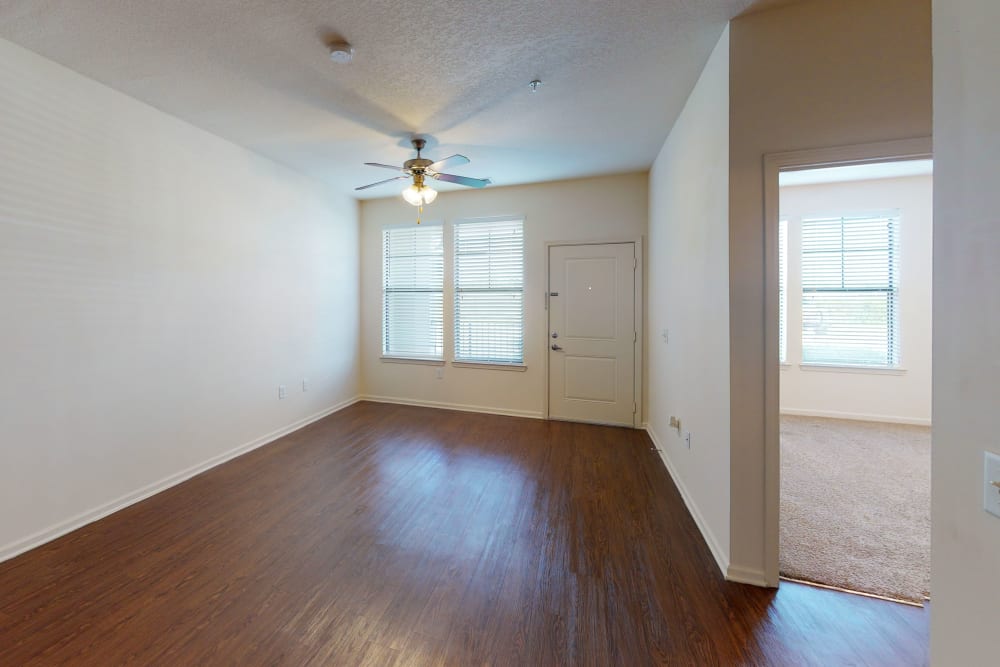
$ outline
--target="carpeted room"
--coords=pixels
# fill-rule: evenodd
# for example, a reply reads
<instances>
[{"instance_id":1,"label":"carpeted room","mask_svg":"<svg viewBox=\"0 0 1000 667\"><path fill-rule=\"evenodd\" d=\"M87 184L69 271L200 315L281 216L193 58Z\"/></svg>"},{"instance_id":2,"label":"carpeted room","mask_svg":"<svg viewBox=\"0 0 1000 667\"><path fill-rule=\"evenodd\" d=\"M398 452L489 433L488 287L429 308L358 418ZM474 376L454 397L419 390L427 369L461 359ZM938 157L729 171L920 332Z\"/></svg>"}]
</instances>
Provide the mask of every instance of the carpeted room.
<instances>
[{"instance_id":1,"label":"carpeted room","mask_svg":"<svg viewBox=\"0 0 1000 667\"><path fill-rule=\"evenodd\" d=\"M912 161L789 172L781 176L781 226L780 230L782 295L781 444L781 572L784 577L921 605L930 594L931 252L932 161Z\"/></svg>"}]
</instances>

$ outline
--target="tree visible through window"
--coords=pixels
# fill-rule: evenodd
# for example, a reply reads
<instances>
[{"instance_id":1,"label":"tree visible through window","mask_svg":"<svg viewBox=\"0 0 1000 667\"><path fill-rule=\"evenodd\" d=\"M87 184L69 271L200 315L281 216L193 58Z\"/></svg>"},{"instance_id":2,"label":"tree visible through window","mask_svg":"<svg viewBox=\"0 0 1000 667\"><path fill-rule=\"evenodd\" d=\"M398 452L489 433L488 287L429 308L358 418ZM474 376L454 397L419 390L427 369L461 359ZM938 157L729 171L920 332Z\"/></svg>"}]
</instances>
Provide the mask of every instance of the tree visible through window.
<instances>
[{"instance_id":1,"label":"tree visible through window","mask_svg":"<svg viewBox=\"0 0 1000 667\"><path fill-rule=\"evenodd\" d=\"M898 212L882 215L802 218L802 361L806 363L892 367L899 364L898 299Z\"/></svg>"}]
</instances>

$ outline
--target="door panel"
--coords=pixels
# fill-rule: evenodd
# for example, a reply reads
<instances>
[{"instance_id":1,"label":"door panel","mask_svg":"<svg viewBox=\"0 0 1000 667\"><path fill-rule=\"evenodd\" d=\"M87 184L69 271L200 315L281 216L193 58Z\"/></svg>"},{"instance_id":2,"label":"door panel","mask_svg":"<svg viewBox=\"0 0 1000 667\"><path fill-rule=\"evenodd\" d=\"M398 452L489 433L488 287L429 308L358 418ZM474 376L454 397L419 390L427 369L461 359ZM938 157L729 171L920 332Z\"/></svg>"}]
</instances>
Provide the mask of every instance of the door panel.
<instances>
[{"instance_id":1,"label":"door panel","mask_svg":"<svg viewBox=\"0 0 1000 667\"><path fill-rule=\"evenodd\" d=\"M549 414L550 418L633 426L635 417L635 243L615 243L562 246L551 246L549 260Z\"/></svg>"},{"instance_id":2,"label":"door panel","mask_svg":"<svg viewBox=\"0 0 1000 667\"><path fill-rule=\"evenodd\" d=\"M617 360L612 358L598 358L564 355L565 373L565 397L570 399L612 402L617 401Z\"/></svg>"},{"instance_id":3,"label":"door panel","mask_svg":"<svg viewBox=\"0 0 1000 667\"><path fill-rule=\"evenodd\" d=\"M566 283L564 288L565 292L560 294L566 304L565 313L565 336L583 339L596 339L613 340L616 336L616 310L614 306L617 295L617 260L608 258L595 258L593 259L570 259L565 262Z\"/></svg>"}]
</instances>

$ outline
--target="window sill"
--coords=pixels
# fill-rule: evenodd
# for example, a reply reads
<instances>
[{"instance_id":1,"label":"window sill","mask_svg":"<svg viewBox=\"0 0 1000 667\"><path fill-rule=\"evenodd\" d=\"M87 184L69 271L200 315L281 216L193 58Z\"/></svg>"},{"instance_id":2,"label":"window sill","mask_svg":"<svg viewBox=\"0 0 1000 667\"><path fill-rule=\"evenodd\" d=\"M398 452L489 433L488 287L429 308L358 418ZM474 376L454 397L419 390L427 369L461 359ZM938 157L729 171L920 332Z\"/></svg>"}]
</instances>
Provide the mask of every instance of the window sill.
<instances>
[{"instance_id":1,"label":"window sill","mask_svg":"<svg viewBox=\"0 0 1000 667\"><path fill-rule=\"evenodd\" d=\"M495 370L523 372L527 370L527 366L520 364L513 364L507 363L452 361L451 366L459 368L469 368Z\"/></svg>"},{"instance_id":2,"label":"window sill","mask_svg":"<svg viewBox=\"0 0 1000 667\"><path fill-rule=\"evenodd\" d=\"M799 364L799 368L804 371L811 372L823 372L846 373L864 374L881 375L905 375L907 371L903 368L893 367L878 367L853 365L819 364L812 363L808 364Z\"/></svg>"},{"instance_id":3,"label":"window sill","mask_svg":"<svg viewBox=\"0 0 1000 667\"><path fill-rule=\"evenodd\" d=\"M384 356L384 355L379 358L384 363L391 363L410 364L421 365L444 366L446 362L442 359L412 357L404 357Z\"/></svg>"},{"instance_id":4,"label":"window sill","mask_svg":"<svg viewBox=\"0 0 1000 667\"><path fill-rule=\"evenodd\" d=\"M781 371L788 370L791 366L791 364L787 362L779 362L779 367Z\"/></svg>"}]
</instances>

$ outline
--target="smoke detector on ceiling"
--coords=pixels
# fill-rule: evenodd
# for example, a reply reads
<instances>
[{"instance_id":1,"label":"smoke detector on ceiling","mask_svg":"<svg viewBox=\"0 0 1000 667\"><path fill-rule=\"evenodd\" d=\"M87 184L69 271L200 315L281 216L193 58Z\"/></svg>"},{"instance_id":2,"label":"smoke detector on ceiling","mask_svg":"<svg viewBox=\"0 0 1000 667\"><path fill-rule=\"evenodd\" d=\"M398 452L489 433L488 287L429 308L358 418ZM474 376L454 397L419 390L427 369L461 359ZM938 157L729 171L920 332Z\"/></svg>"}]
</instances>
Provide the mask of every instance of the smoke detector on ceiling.
<instances>
[{"instance_id":1,"label":"smoke detector on ceiling","mask_svg":"<svg viewBox=\"0 0 1000 667\"><path fill-rule=\"evenodd\" d=\"M345 42L339 42L330 45L330 59L337 64L348 64L352 62L353 58L354 50L352 46Z\"/></svg>"}]
</instances>

